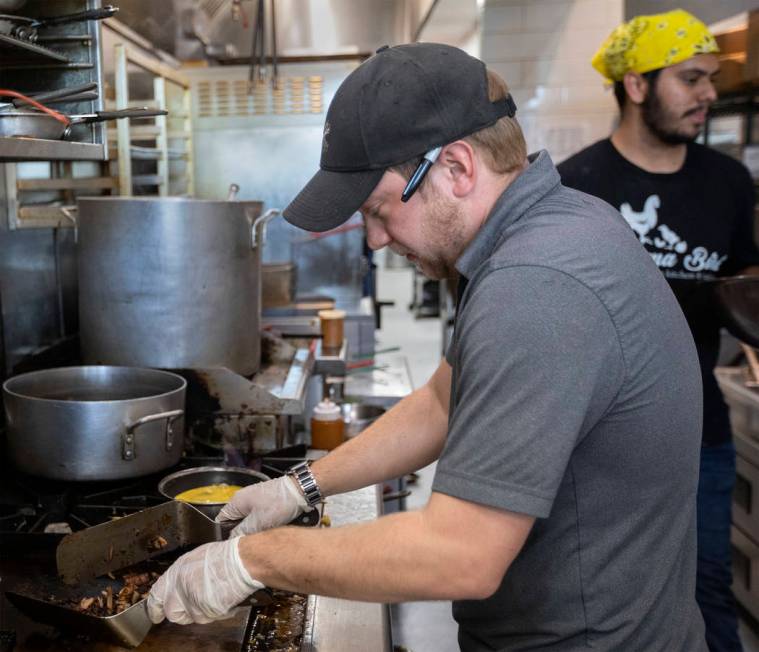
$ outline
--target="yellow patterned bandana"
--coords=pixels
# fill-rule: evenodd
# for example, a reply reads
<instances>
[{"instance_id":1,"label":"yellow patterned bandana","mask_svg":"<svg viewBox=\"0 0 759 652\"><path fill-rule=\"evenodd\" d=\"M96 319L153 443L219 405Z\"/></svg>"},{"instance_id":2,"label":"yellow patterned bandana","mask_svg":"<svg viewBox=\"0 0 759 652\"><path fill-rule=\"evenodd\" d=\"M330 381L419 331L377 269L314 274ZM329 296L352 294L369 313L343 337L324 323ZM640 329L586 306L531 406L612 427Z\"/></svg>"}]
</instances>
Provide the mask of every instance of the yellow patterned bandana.
<instances>
[{"instance_id":1,"label":"yellow patterned bandana","mask_svg":"<svg viewBox=\"0 0 759 652\"><path fill-rule=\"evenodd\" d=\"M716 41L704 23L686 11L679 9L665 13L638 16L616 28L606 40L594 56L591 63L608 81L621 81L626 72L644 73L679 63L699 54L719 52Z\"/></svg>"}]
</instances>

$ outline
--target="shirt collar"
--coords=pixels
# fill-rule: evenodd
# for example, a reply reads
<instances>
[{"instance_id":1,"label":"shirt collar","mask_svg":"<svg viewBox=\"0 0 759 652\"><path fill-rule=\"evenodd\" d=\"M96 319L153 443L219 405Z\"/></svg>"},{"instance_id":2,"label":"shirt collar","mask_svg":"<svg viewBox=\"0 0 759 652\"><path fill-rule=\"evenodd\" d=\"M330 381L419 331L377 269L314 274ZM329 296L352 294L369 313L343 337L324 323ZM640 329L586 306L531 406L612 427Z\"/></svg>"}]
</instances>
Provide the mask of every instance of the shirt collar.
<instances>
[{"instance_id":1,"label":"shirt collar","mask_svg":"<svg viewBox=\"0 0 759 652\"><path fill-rule=\"evenodd\" d=\"M560 184L560 177L547 151L543 150L528 157L528 166L505 190L498 199L482 226L459 258L455 265L458 272L468 279L485 260L490 257L500 241L501 232L515 222L536 203Z\"/></svg>"}]
</instances>

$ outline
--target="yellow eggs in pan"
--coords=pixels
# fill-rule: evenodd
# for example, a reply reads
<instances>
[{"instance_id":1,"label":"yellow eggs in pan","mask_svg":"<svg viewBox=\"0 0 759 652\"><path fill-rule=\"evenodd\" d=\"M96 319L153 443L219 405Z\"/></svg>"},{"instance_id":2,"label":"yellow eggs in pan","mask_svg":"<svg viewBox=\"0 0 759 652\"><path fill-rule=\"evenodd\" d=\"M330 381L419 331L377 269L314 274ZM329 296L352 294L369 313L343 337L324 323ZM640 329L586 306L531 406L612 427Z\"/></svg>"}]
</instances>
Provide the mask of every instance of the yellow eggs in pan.
<instances>
[{"instance_id":1,"label":"yellow eggs in pan","mask_svg":"<svg viewBox=\"0 0 759 652\"><path fill-rule=\"evenodd\" d=\"M225 503L229 501L236 492L243 487L236 485L231 485L224 483L218 483L199 487L187 490L180 493L175 496L176 500L197 504L204 504Z\"/></svg>"}]
</instances>

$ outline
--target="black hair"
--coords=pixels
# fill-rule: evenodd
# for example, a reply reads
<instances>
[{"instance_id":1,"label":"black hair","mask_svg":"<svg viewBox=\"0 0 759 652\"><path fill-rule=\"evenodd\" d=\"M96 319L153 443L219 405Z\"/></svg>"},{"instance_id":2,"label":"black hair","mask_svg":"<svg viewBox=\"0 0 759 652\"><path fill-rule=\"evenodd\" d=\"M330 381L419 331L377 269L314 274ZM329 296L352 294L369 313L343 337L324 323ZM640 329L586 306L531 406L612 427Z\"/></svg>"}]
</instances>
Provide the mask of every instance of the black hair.
<instances>
[{"instance_id":1,"label":"black hair","mask_svg":"<svg viewBox=\"0 0 759 652\"><path fill-rule=\"evenodd\" d=\"M614 94L621 113L623 111L627 95L622 81L615 81L613 87ZM662 69L661 68L641 74L647 81L652 90L655 86L659 75Z\"/></svg>"}]
</instances>

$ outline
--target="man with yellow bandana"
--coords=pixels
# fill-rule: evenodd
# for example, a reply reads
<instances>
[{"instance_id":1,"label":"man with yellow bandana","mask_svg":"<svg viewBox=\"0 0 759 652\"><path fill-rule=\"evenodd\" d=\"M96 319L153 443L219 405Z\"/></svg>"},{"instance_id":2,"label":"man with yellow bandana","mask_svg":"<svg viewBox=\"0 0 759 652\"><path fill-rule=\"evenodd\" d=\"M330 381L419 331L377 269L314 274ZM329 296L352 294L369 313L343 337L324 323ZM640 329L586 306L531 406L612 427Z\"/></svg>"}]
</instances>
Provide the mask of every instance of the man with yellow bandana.
<instances>
[{"instance_id":1,"label":"man with yellow bandana","mask_svg":"<svg viewBox=\"0 0 759 652\"><path fill-rule=\"evenodd\" d=\"M698 350L704 395L704 408L698 502L698 558L697 599L706 624L707 643L711 651L741 651L732 584L730 538L731 496L735 478L735 455L727 408L713 374L719 351L719 324L699 281L749 271L759 263L759 252L753 239L754 184L747 170L737 161L694 142L703 127L710 106L717 96L712 82L719 69L716 41L702 22L682 9L656 15L638 16L614 30L592 59L592 65L612 86L621 111L620 123L609 139L595 143L558 166L563 184L600 197L617 208L665 275L686 316Z\"/></svg>"}]
</instances>

